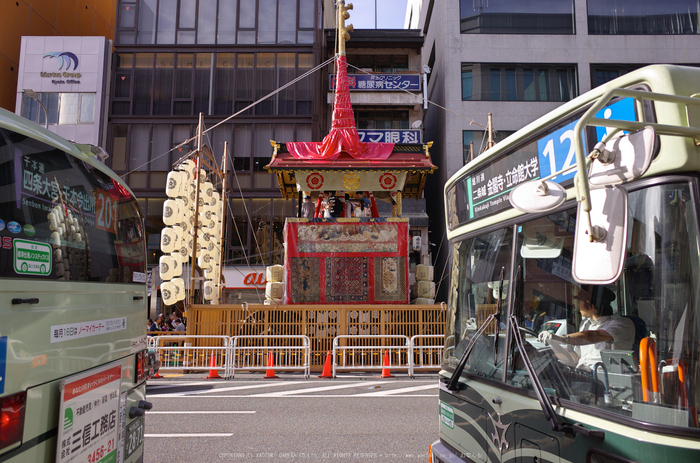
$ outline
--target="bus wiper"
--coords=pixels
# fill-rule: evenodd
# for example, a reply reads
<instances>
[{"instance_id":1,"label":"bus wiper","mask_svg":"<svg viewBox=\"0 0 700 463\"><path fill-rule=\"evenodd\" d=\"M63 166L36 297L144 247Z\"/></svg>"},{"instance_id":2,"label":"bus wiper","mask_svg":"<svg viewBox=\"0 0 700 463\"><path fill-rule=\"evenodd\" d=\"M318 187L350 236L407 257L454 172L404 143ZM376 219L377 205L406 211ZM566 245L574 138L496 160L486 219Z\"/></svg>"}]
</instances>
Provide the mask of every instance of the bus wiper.
<instances>
[{"instance_id":1,"label":"bus wiper","mask_svg":"<svg viewBox=\"0 0 700 463\"><path fill-rule=\"evenodd\" d=\"M476 341L483 333L488 325L495 319L497 319L498 326L500 326L501 312L501 298L499 297L497 304L497 312L490 314L474 335L472 337L447 385L447 389L451 391L457 391L459 388L458 384L459 378L464 369L467 360L474 346ZM500 296L503 288L503 284L505 269L506 268L502 267L499 282L499 296ZM496 338L495 352L497 352L498 335ZM495 356L495 362L497 361L496 354Z\"/></svg>"},{"instance_id":2,"label":"bus wiper","mask_svg":"<svg viewBox=\"0 0 700 463\"><path fill-rule=\"evenodd\" d=\"M560 432L568 436L573 436L576 434L581 434L591 438L604 439L605 435L604 431L596 430L589 430L578 424L572 424L562 423L557 416L551 403L525 349L515 314L511 314L509 318L509 324L512 334L529 375L534 390L545 416L549 423L552 430Z\"/></svg>"},{"instance_id":3,"label":"bus wiper","mask_svg":"<svg viewBox=\"0 0 700 463\"><path fill-rule=\"evenodd\" d=\"M496 312L495 316L496 324L496 335L494 341L494 365L498 364L498 357L499 333L502 314L503 288L503 284L505 271L505 267L502 266L499 278L498 295Z\"/></svg>"}]
</instances>

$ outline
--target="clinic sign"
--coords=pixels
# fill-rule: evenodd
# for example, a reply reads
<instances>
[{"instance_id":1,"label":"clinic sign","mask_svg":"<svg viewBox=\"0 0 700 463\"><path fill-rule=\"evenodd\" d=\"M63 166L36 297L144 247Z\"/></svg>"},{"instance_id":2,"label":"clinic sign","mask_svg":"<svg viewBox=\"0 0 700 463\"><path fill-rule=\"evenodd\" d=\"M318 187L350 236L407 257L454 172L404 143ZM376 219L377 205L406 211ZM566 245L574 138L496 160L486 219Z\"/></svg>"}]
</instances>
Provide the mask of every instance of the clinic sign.
<instances>
[{"instance_id":1,"label":"clinic sign","mask_svg":"<svg viewBox=\"0 0 700 463\"><path fill-rule=\"evenodd\" d=\"M58 71L50 72L41 71L40 76L43 78L52 79L51 83L55 85L64 84L80 84L81 72L76 72L79 62L78 56L74 53L69 51L53 51L44 54L43 58L46 63L47 59L50 64L45 66L56 66Z\"/></svg>"},{"instance_id":2,"label":"clinic sign","mask_svg":"<svg viewBox=\"0 0 700 463\"><path fill-rule=\"evenodd\" d=\"M418 74L390 74L374 73L372 74L348 74L348 83L350 91L393 91L397 90L416 91L421 91L421 76ZM335 90L336 82L336 74L330 74L330 91Z\"/></svg>"}]
</instances>

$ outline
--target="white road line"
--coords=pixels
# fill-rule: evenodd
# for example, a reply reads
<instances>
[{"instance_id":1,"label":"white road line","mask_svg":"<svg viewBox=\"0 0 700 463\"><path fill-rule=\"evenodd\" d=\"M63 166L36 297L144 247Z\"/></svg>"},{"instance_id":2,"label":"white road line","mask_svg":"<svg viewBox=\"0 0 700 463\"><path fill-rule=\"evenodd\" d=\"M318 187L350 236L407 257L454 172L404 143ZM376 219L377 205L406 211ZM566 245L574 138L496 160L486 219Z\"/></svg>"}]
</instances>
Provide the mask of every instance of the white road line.
<instances>
[{"instance_id":1,"label":"white road line","mask_svg":"<svg viewBox=\"0 0 700 463\"><path fill-rule=\"evenodd\" d=\"M148 411L148 415L157 414L255 414L257 411L155 411L152 410Z\"/></svg>"},{"instance_id":2,"label":"white road line","mask_svg":"<svg viewBox=\"0 0 700 463\"><path fill-rule=\"evenodd\" d=\"M415 391L421 391L429 389L438 388L438 384L432 384L430 385L417 386L411 387L398 389L394 389L385 391L379 391L353 395L356 397L379 396L386 396L402 394Z\"/></svg>"},{"instance_id":3,"label":"white road line","mask_svg":"<svg viewBox=\"0 0 700 463\"><path fill-rule=\"evenodd\" d=\"M176 386L180 387L184 387L204 385L212 385L217 384L210 381L185 382L179 381L169 381L165 380L167 381L148 382L146 386L150 389L156 389Z\"/></svg>"},{"instance_id":4,"label":"white road line","mask_svg":"<svg viewBox=\"0 0 700 463\"><path fill-rule=\"evenodd\" d=\"M360 383L356 382L352 382L348 384L344 384L329 386L283 391L271 393L254 394L250 397L277 397L300 394L306 394L314 392L318 392L342 389L350 388L363 387L373 385L385 384L389 381L372 381L370 382L366 382Z\"/></svg>"},{"instance_id":5,"label":"white road line","mask_svg":"<svg viewBox=\"0 0 700 463\"><path fill-rule=\"evenodd\" d=\"M195 397L210 398L221 398L225 399L242 398L310 398L360 398L395 397L401 398L424 397L438 397L438 394L410 394L402 395L398 394L392 395L368 395L338 394L334 395L328 394L309 394L307 395L229 395L196 396L188 396L187 398ZM176 396L174 395L170 398L185 397L183 396Z\"/></svg>"},{"instance_id":6,"label":"white road line","mask_svg":"<svg viewBox=\"0 0 700 463\"><path fill-rule=\"evenodd\" d=\"M229 437L233 436L233 433L177 433L173 434L144 434L144 438L159 438L190 437Z\"/></svg>"},{"instance_id":7,"label":"white road line","mask_svg":"<svg viewBox=\"0 0 700 463\"><path fill-rule=\"evenodd\" d=\"M232 391L252 389L260 389L275 386L293 386L299 384L306 384L314 382L312 381L305 381L301 382L282 382L260 383L252 385L228 387L194 391L187 391L179 393L163 394L158 394L152 398L185 397L183 396L194 397L200 396L204 397L203 394L208 394Z\"/></svg>"}]
</instances>

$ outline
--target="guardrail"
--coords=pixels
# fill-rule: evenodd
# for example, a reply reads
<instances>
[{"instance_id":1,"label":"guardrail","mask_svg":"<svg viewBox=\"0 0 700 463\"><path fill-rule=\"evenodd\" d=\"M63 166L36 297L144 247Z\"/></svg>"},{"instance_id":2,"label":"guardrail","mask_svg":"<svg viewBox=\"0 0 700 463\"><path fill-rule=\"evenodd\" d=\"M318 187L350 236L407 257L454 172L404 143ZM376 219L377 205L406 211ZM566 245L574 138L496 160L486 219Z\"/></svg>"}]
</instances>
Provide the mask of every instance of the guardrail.
<instances>
[{"instance_id":1,"label":"guardrail","mask_svg":"<svg viewBox=\"0 0 700 463\"><path fill-rule=\"evenodd\" d=\"M174 370L197 371L207 371L213 368L223 369L223 376L227 378L232 376L231 363L230 337L210 335L195 336L181 335L170 335L149 338L149 347L154 348L161 362L160 371Z\"/></svg>"},{"instance_id":2,"label":"guardrail","mask_svg":"<svg viewBox=\"0 0 700 463\"><path fill-rule=\"evenodd\" d=\"M251 336L233 336L230 341L232 356L231 376L238 370L266 370L270 368L268 361L272 352L272 356L274 369L289 371L294 370L302 370L308 379L310 373L311 353L309 337L302 335L267 335ZM273 345L283 340L292 341L288 343L298 345Z\"/></svg>"},{"instance_id":3,"label":"guardrail","mask_svg":"<svg viewBox=\"0 0 700 463\"><path fill-rule=\"evenodd\" d=\"M409 356L410 362L409 376L413 377L416 370L430 370L439 369L442 363L444 344L444 335L416 335L410 338L410 352ZM437 340L441 340L438 345Z\"/></svg>"},{"instance_id":4,"label":"guardrail","mask_svg":"<svg viewBox=\"0 0 700 463\"><path fill-rule=\"evenodd\" d=\"M250 371L274 369L289 371L299 370L304 372L305 377L309 377L311 365L311 343L309 337L302 335L249 335L232 337L211 335L169 335L148 338L148 347L155 350L161 362L160 371L209 371L213 369L223 371L223 379L232 379L237 371ZM443 344L437 340L443 339L444 335L416 335L410 338L403 335L340 335L333 339L332 360L332 376L336 378L336 372L352 370L361 371L389 369L406 371L411 378L417 370L435 370L440 368L443 352ZM272 361L272 366L267 362Z\"/></svg>"}]
</instances>

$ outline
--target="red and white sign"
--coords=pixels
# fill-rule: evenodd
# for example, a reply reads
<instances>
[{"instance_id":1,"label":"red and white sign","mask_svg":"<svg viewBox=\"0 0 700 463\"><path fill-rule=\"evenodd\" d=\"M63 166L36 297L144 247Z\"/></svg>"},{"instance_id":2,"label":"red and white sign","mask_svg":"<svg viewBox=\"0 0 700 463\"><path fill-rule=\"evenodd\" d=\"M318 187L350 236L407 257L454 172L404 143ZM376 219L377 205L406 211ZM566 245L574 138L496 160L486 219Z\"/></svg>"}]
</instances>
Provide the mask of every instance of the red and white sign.
<instances>
[{"instance_id":1,"label":"red and white sign","mask_svg":"<svg viewBox=\"0 0 700 463\"><path fill-rule=\"evenodd\" d=\"M257 267L225 267L223 273L227 288L232 289L251 289L256 288L265 289L266 282L266 271L265 267L259 266Z\"/></svg>"}]
</instances>

